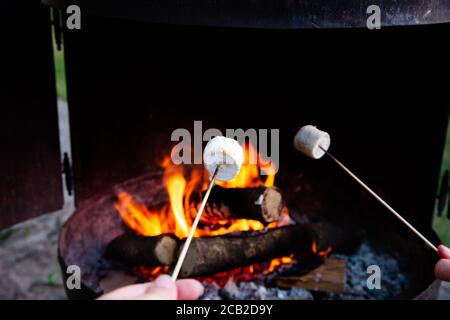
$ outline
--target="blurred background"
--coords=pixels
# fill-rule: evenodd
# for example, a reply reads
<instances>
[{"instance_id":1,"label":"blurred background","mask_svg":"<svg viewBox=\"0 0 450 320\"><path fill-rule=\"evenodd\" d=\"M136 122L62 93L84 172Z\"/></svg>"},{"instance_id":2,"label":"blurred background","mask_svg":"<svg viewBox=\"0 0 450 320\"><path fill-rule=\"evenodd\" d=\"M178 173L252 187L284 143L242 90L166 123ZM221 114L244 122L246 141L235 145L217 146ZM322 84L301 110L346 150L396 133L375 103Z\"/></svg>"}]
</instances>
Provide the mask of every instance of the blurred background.
<instances>
[{"instance_id":1,"label":"blurred background","mask_svg":"<svg viewBox=\"0 0 450 320\"><path fill-rule=\"evenodd\" d=\"M441 183L438 189L442 192L446 192L447 196L440 199L438 198L436 203L435 214L433 222L433 228L437 233L444 244L450 245L450 222L449 218L450 208L450 200L448 196L449 192L449 183L448 178L450 167L450 125L447 129L447 136L446 141L445 148L442 160L441 173Z\"/></svg>"}]
</instances>

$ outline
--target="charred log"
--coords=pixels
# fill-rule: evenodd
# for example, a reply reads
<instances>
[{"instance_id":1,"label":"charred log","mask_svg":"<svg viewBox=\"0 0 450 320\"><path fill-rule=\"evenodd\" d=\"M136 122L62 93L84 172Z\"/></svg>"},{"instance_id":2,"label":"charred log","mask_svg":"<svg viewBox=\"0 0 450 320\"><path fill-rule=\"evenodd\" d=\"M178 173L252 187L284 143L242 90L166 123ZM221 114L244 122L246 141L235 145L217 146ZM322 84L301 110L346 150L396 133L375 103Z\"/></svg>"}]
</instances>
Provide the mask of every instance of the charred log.
<instances>
[{"instance_id":1,"label":"charred log","mask_svg":"<svg viewBox=\"0 0 450 320\"><path fill-rule=\"evenodd\" d=\"M263 233L250 233L246 232L238 235L227 235L211 237L194 238L191 243L185 260L180 272L180 277L194 277L211 275L217 273L240 267L268 261L274 258L285 256L292 254L306 254L311 252L311 248L314 237L314 232L306 226L300 225L295 225L271 229Z\"/></svg>"},{"instance_id":2,"label":"charred log","mask_svg":"<svg viewBox=\"0 0 450 320\"><path fill-rule=\"evenodd\" d=\"M173 263L176 252L178 248L178 239L174 235L164 234L157 236L149 237L126 233L120 236L111 241L107 247L106 252L106 257L113 261L132 266L144 265L147 266L157 266L170 265Z\"/></svg>"},{"instance_id":3,"label":"charred log","mask_svg":"<svg viewBox=\"0 0 450 320\"><path fill-rule=\"evenodd\" d=\"M219 186L215 186L212 190L205 209L206 214L212 217L229 219L236 218L258 220L265 224L279 220L281 214L284 206L283 199L280 189L276 187L237 188L223 188Z\"/></svg>"}]
</instances>

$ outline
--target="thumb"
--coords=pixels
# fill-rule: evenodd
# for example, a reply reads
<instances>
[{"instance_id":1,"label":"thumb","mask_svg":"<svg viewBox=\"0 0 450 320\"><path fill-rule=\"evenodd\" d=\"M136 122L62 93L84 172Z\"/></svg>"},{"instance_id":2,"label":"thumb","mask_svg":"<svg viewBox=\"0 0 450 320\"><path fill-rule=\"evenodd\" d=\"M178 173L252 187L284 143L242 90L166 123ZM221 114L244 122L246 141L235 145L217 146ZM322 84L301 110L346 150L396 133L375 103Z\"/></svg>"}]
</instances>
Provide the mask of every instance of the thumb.
<instances>
[{"instance_id":1,"label":"thumb","mask_svg":"<svg viewBox=\"0 0 450 320\"><path fill-rule=\"evenodd\" d=\"M175 283L170 276L166 275L161 275L153 282L147 285L147 287L143 295L137 299L144 300L177 300L177 287Z\"/></svg>"},{"instance_id":2,"label":"thumb","mask_svg":"<svg viewBox=\"0 0 450 320\"><path fill-rule=\"evenodd\" d=\"M439 255L442 257L440 258L446 259L450 259L450 249L447 247L443 245L439 245L438 249Z\"/></svg>"},{"instance_id":3,"label":"thumb","mask_svg":"<svg viewBox=\"0 0 450 320\"><path fill-rule=\"evenodd\" d=\"M448 259L440 259L435 266L434 272L436 277L437 278L444 281L450 281L450 260Z\"/></svg>"}]
</instances>

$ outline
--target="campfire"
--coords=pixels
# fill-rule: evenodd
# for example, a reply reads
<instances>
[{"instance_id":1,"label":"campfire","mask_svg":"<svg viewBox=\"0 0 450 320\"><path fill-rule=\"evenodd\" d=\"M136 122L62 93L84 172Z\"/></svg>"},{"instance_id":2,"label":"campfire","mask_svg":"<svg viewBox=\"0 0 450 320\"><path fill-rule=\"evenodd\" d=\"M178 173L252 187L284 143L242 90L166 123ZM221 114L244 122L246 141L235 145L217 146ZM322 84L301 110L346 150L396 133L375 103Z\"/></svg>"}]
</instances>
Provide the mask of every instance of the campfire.
<instances>
[{"instance_id":1,"label":"campfire","mask_svg":"<svg viewBox=\"0 0 450 320\"><path fill-rule=\"evenodd\" d=\"M253 146L249 143L244 147L245 161L238 175L230 181L218 181L212 192L199 225L195 232L190 255L182 269L181 275L187 277L200 277L205 281L225 285L228 279L249 280L256 276L267 275L284 266L295 264L300 255L311 254L324 257L330 253L331 247L320 252L310 233L304 226L296 226L289 215L289 211L284 202L281 190L274 186L275 178L273 165L252 164L248 159L257 159L261 157ZM125 190L119 190L114 206L126 225L131 231L114 239L108 247L107 254L111 259L132 267L133 271L149 280L161 274L169 271L179 251L180 245L187 236L203 196L208 186L208 173L200 166L173 165L169 155L160 162L164 172L162 178L163 185L167 193L168 201L158 205L153 205L137 199ZM297 239L305 243L296 243ZM280 250L280 244L286 248Z\"/></svg>"},{"instance_id":2,"label":"campfire","mask_svg":"<svg viewBox=\"0 0 450 320\"><path fill-rule=\"evenodd\" d=\"M291 139L282 139L280 147L283 163L278 172L250 143L244 146L244 164L236 178L225 182L217 181L207 199L206 206L196 229L191 227L210 183L211 172L202 165L172 164L169 146L154 161L159 163L158 167L151 167L145 174L115 185L83 201L61 231L59 243L59 254L62 271L73 265L79 266L82 273L82 290L67 290L67 295L73 299L93 298L123 285L149 281L164 273L172 275L191 229L196 231L178 276L182 278L195 278L203 282L205 289L204 299L382 299L414 297L421 292L435 292L436 286L424 291L433 280L431 274L424 275L422 265L415 265L412 261L426 261L431 271L435 257L415 235L407 232L392 221L383 208L354 186L354 181L343 178L341 173L325 159L318 161L300 157L293 147ZM371 291L364 285L368 278L367 269L369 265L378 265L383 272L382 291ZM159 134L153 138L157 142L164 141Z\"/></svg>"},{"instance_id":3,"label":"campfire","mask_svg":"<svg viewBox=\"0 0 450 320\"><path fill-rule=\"evenodd\" d=\"M189 168L182 165L171 164L170 156L166 156L161 165L164 170L163 182L170 200L160 208L149 208L144 204L137 202L131 195L124 191L117 194L118 201L115 203L115 207L128 227L144 236L155 236L165 233L171 233L180 238L186 238L201 199L197 196L207 189L208 173L200 166L193 166ZM202 223L206 228L197 229L195 236L215 236L237 231L263 230L265 227L263 223L257 220L233 218L227 218L232 212L215 207L206 209L209 214L204 215ZM238 176L230 181L222 182L218 180L217 184L222 188L228 189L239 188L247 188L252 190L274 186L275 175L270 173L274 170L269 166L263 167L256 164L244 164ZM284 218L268 224L268 229L288 224L290 220L286 208L282 208L284 212ZM246 162L258 152L248 143L245 149ZM260 173L260 167L267 175L264 180Z\"/></svg>"}]
</instances>

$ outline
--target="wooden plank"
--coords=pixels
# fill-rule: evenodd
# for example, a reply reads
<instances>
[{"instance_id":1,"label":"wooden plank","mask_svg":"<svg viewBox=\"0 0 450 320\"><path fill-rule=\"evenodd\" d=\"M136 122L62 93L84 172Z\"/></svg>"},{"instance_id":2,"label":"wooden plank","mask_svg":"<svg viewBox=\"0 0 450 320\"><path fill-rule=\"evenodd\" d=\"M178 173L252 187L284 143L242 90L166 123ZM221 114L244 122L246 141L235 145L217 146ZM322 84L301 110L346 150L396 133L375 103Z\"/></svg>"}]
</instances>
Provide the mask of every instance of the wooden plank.
<instances>
[{"instance_id":1,"label":"wooden plank","mask_svg":"<svg viewBox=\"0 0 450 320\"><path fill-rule=\"evenodd\" d=\"M304 276L277 277L276 282L277 286L281 288L289 288L296 287L316 291L321 291L342 293L345 289L346 275L346 261L342 259L326 258L324 263Z\"/></svg>"},{"instance_id":2,"label":"wooden plank","mask_svg":"<svg viewBox=\"0 0 450 320\"><path fill-rule=\"evenodd\" d=\"M56 96L49 16L49 10L37 1L9 1L0 5L0 21L9 25L0 29L2 44L0 64L2 85L0 92L0 101L2 108L0 120L0 229L46 212L54 211L62 207L63 201Z\"/></svg>"}]
</instances>

